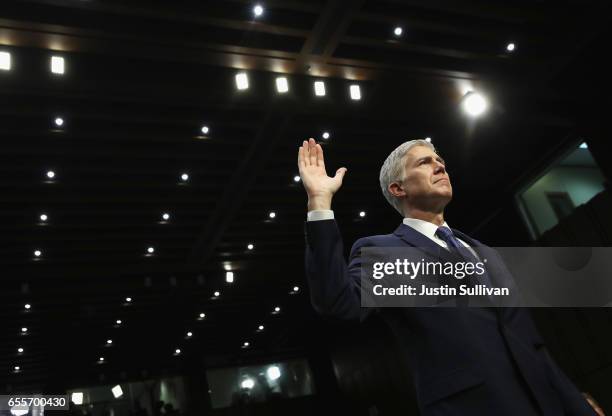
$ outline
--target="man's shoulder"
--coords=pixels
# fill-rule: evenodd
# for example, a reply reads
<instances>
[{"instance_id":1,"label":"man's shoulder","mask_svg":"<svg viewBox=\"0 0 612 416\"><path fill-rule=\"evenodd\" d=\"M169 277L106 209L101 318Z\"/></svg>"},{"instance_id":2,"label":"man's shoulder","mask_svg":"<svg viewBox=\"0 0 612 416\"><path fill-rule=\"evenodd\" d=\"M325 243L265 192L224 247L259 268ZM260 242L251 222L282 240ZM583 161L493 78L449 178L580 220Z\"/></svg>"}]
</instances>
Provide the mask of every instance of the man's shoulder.
<instances>
[{"instance_id":1,"label":"man's shoulder","mask_svg":"<svg viewBox=\"0 0 612 416\"><path fill-rule=\"evenodd\" d=\"M395 234L392 233L388 234L375 235L364 237L357 239L353 245L353 249L362 247L367 246L381 247L397 245L400 240Z\"/></svg>"}]
</instances>

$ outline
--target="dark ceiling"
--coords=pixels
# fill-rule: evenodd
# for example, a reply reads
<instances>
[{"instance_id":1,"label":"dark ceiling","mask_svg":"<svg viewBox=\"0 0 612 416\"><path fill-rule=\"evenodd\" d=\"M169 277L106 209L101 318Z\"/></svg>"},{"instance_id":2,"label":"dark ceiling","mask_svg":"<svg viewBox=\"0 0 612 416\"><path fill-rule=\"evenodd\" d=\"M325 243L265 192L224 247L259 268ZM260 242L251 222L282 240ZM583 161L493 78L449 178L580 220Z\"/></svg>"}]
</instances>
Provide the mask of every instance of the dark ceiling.
<instances>
[{"instance_id":1,"label":"dark ceiling","mask_svg":"<svg viewBox=\"0 0 612 416\"><path fill-rule=\"evenodd\" d=\"M0 50L11 54L11 71L0 71L1 190L0 257L2 262L0 384L15 391L73 387L120 378L133 378L181 370L189 361L228 362L267 356L300 355L312 318L303 272L305 194L295 181L297 148L303 139L331 132L324 146L330 171L346 165L349 171L334 206L348 247L357 236L390 232L399 222L377 188L378 169L389 151L406 139L430 137L447 161L456 196L448 211L449 223L468 232L477 228L483 217L507 203L520 177L542 161L544 156L575 139L575 98L563 90L564 70L607 29L609 18L596 1L458 1L446 0L380 1L266 0L264 15L254 19L251 1L3 0L0 12ZM467 119L458 108L465 86L487 93L492 104L488 114L477 121ZM50 55L65 57L65 75L49 72ZM248 72L250 89L238 92L233 78L240 69ZM288 76L290 93L278 95L273 82L280 72ZM312 81L326 80L327 96L315 97ZM348 91L352 83L360 84L362 100L351 101ZM225 266L235 273L235 283L225 283ZM402 37L392 35L397 25L404 27ZM53 125L56 116L65 120L61 129ZM514 52L505 51L509 41L517 44ZM200 137L203 124L209 127L208 137ZM51 181L45 177L50 169L57 175ZM156 248L153 255L145 256L148 246Z\"/></svg>"}]
</instances>

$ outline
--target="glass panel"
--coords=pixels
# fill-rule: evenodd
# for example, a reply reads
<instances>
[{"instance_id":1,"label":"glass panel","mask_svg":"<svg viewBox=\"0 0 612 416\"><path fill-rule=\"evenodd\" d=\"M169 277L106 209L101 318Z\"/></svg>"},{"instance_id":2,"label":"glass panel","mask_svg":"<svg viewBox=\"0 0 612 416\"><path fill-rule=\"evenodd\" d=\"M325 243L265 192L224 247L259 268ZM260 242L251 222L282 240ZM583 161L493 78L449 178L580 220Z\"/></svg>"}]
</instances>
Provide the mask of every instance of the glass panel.
<instances>
[{"instance_id":1,"label":"glass panel","mask_svg":"<svg viewBox=\"0 0 612 416\"><path fill-rule=\"evenodd\" d=\"M554 163L543 172L527 187L517 194L520 209L534 240L553 227L563 218L571 214L576 207L589 201L597 194L604 190L604 178L585 143L582 143L561 159Z\"/></svg>"}]
</instances>

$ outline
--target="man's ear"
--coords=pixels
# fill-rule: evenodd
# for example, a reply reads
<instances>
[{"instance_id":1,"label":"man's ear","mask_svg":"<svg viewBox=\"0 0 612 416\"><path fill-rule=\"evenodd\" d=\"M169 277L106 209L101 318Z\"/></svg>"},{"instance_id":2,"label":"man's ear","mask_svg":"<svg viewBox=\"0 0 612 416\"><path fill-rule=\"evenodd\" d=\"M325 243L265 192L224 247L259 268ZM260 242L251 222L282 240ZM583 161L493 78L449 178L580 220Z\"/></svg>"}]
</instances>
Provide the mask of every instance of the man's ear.
<instances>
[{"instance_id":1,"label":"man's ear","mask_svg":"<svg viewBox=\"0 0 612 416\"><path fill-rule=\"evenodd\" d=\"M398 197L406 196L406 193L399 183L395 182L392 182L388 187L389 192L393 195L393 196Z\"/></svg>"}]
</instances>

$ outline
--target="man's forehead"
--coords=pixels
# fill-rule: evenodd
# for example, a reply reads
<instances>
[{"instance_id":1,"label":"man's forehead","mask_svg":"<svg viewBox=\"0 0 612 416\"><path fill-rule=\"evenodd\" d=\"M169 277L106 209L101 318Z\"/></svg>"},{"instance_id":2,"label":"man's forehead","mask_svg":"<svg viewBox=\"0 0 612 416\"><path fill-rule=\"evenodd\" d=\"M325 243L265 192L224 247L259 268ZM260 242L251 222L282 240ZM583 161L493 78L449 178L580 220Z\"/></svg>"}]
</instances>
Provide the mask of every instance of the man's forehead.
<instances>
[{"instance_id":1,"label":"man's forehead","mask_svg":"<svg viewBox=\"0 0 612 416\"><path fill-rule=\"evenodd\" d=\"M416 145L418 146L413 146L406 154L406 159L409 160L414 160L421 157L430 156L437 156L437 155L434 150L426 146L420 145Z\"/></svg>"}]
</instances>

